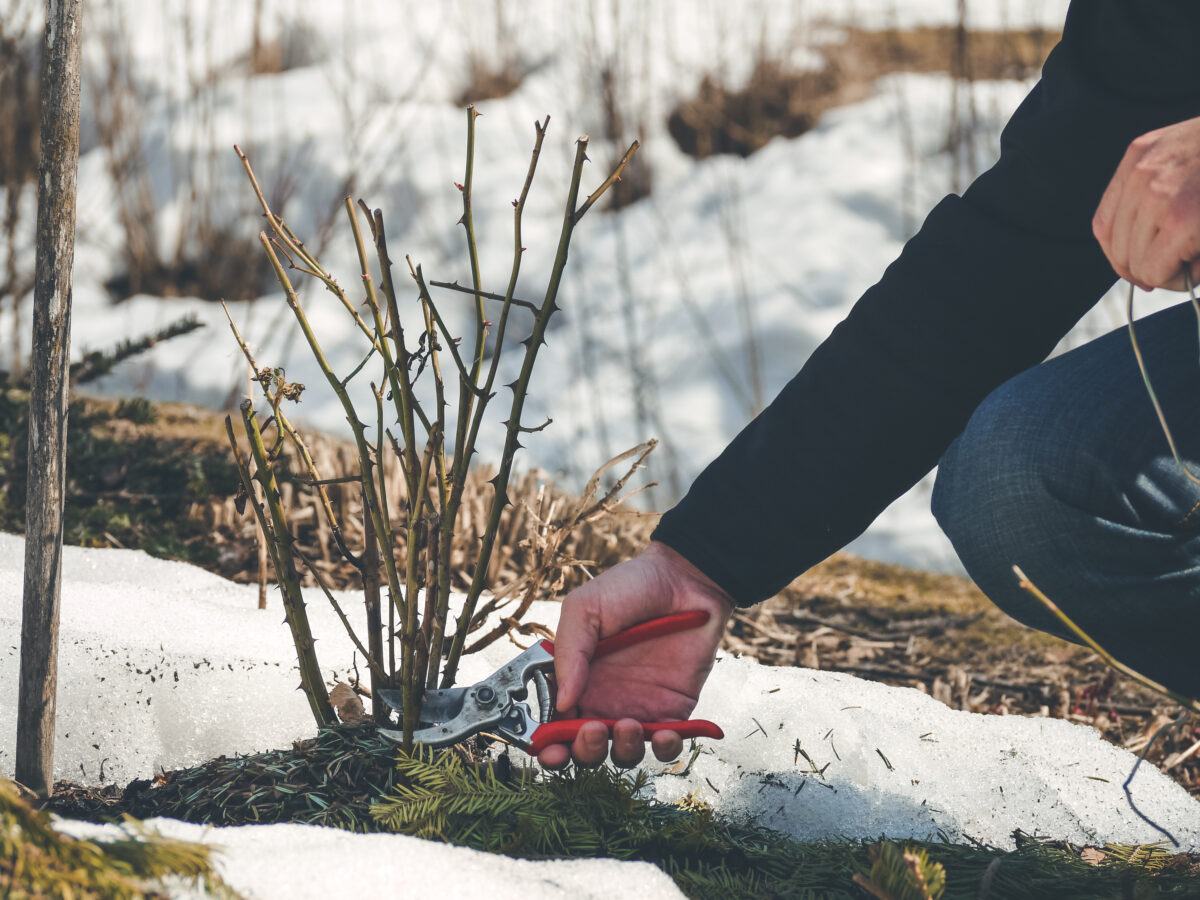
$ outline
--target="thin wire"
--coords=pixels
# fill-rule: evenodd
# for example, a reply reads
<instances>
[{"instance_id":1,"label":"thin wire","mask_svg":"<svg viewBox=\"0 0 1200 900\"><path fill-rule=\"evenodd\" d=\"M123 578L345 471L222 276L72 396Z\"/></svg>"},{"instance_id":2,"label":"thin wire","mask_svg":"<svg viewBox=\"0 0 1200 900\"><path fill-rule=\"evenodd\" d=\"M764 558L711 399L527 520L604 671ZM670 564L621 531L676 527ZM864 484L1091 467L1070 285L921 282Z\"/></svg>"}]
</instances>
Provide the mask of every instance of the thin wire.
<instances>
[{"instance_id":1,"label":"thin wire","mask_svg":"<svg viewBox=\"0 0 1200 900\"><path fill-rule=\"evenodd\" d=\"M1195 476L1180 457L1160 403L1153 389L1136 336L1133 313L1134 285L1130 282L1127 303L1127 323L1132 347L1146 388L1175 461L1181 470L1192 482L1200 484L1200 479ZM1129 805L1136 815L1171 841L1177 848L1180 844L1171 833L1140 811L1134 802L1130 786L1140 766L1159 737L1175 728L1190 716L1185 709L1179 716L1156 730L1142 750L1129 775L1122 786ZM1182 266L1184 283L1197 319L1198 334L1200 334L1200 303L1190 273L1190 264L1186 263Z\"/></svg>"},{"instance_id":2,"label":"thin wire","mask_svg":"<svg viewBox=\"0 0 1200 900\"><path fill-rule=\"evenodd\" d=\"M1172 833L1151 819L1139 809L1134 802L1130 786L1140 766L1147 756L1152 746L1161 735L1174 729L1190 716L1189 711L1185 710L1174 719L1158 728L1143 748L1122 787L1130 807L1137 816L1171 841L1173 846L1180 847L1179 843Z\"/></svg>"},{"instance_id":3,"label":"thin wire","mask_svg":"<svg viewBox=\"0 0 1200 900\"><path fill-rule=\"evenodd\" d=\"M1200 479L1191 472L1178 453L1171 430L1168 425L1160 403L1153 389L1137 339L1134 324L1133 311L1134 285L1130 282L1127 303L1127 318L1129 335L1136 360L1144 382L1146 390L1153 405L1168 444L1176 463L1189 480L1200 485ZM1200 305L1190 275L1189 267L1184 265L1184 279L1190 297L1190 301L1197 316L1198 332L1200 332Z\"/></svg>"}]
</instances>

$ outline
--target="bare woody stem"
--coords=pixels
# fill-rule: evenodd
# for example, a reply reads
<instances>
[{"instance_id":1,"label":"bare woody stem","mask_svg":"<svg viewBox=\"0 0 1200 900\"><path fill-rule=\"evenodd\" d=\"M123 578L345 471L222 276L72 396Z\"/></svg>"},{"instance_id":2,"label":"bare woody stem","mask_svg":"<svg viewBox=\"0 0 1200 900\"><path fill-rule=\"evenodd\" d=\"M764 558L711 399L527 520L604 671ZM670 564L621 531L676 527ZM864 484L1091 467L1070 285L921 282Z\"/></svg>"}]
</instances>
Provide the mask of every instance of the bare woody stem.
<instances>
[{"instance_id":1,"label":"bare woody stem","mask_svg":"<svg viewBox=\"0 0 1200 900\"><path fill-rule=\"evenodd\" d=\"M398 327L398 321L393 319L394 338L400 364L394 359L388 344L388 338L369 265L365 246L358 223L356 207L348 197L344 204L350 223L360 264L361 276L366 292L368 306L374 322L375 336L383 359L385 375L388 380L396 410L397 418L403 428L409 427L405 434L407 455L403 469L411 496L419 487L411 482L416 466L415 451L411 442L411 425L414 413L419 410L419 405L413 392L407 365L408 354L400 333L394 330Z\"/></svg>"},{"instance_id":2,"label":"bare woody stem","mask_svg":"<svg viewBox=\"0 0 1200 900\"><path fill-rule=\"evenodd\" d=\"M458 435L468 462L474 453L479 430L485 410L491 398L502 346L525 249L522 242L522 217L528 195L535 173L549 120L548 115L543 123L535 122L535 142L523 188L514 205L514 251L510 277L497 325L496 348L467 436ZM436 686L448 612L450 589L450 557L455 519L465 484L465 477L456 482L448 509L448 514L443 516L439 538L440 558L438 568L438 605L432 632L430 652L430 667L426 683L431 687ZM490 556L490 548L487 558L480 556L485 569Z\"/></svg>"},{"instance_id":3,"label":"bare woody stem","mask_svg":"<svg viewBox=\"0 0 1200 900\"><path fill-rule=\"evenodd\" d=\"M279 242L288 257L290 268L299 268L308 274L321 280L327 290L335 296L350 315L359 329L375 345L375 336L334 278L328 274L315 258L295 236L285 222L270 209L254 174L248 158L237 145L233 146L251 183L275 240ZM304 267L299 267L294 264L297 257L304 263Z\"/></svg>"},{"instance_id":4,"label":"bare woody stem","mask_svg":"<svg viewBox=\"0 0 1200 900\"><path fill-rule=\"evenodd\" d=\"M472 106L468 106L467 111L468 134L464 180L461 189L463 204L462 223L465 229L475 298L475 344L470 375L465 378L460 377L460 391L453 464L452 469L455 479L464 477L470 460L461 439L466 432L474 403L486 340L486 331L483 298L478 294L482 289L472 210L473 186L473 171L475 140L475 121L480 113Z\"/></svg>"},{"instance_id":5,"label":"bare woody stem","mask_svg":"<svg viewBox=\"0 0 1200 900\"><path fill-rule=\"evenodd\" d=\"M588 141L585 135L577 141L576 153L557 251L543 302L535 319L532 333L525 343L525 352L519 376L512 386L513 398L507 425L504 447L497 474L493 480L494 493L474 575L456 625L455 633L442 677L442 687L450 687L453 683L475 607L485 584L489 563L503 507L510 504L507 490L513 459L520 446L519 435L530 430L520 423L534 363L550 320L557 308L556 299L568 258L570 244L575 226L607 188L613 183L639 146L635 141L616 169L582 206L577 208L579 189Z\"/></svg>"},{"instance_id":6,"label":"bare woody stem","mask_svg":"<svg viewBox=\"0 0 1200 900\"><path fill-rule=\"evenodd\" d=\"M321 674L290 542L290 535L277 484L254 413L252 400L247 399L241 403L241 415L257 471L252 477L247 464L241 458L230 417L226 416L226 428L244 489L251 502L264 535L268 536L267 544L281 589L286 619L296 648L302 686L318 726L326 726L336 721ZM265 512L256 500L252 480L258 480L263 490L264 501L271 512L269 525Z\"/></svg>"},{"instance_id":7,"label":"bare woody stem","mask_svg":"<svg viewBox=\"0 0 1200 900\"><path fill-rule=\"evenodd\" d=\"M330 386L338 397L353 435L359 458L368 511L372 518L382 553L391 599L403 617L405 598L401 589L391 549L393 534L389 523L381 514L382 506L372 472L374 463L370 447L366 439L364 425L360 422L345 386L332 370L300 304L297 295L272 246L265 234L260 233L260 239L279 283L285 292L285 298L297 321L315 359Z\"/></svg>"},{"instance_id":8,"label":"bare woody stem","mask_svg":"<svg viewBox=\"0 0 1200 900\"><path fill-rule=\"evenodd\" d=\"M528 309L536 314L539 305L533 302L488 291L481 291L477 292L470 288L454 282L448 282L429 280L429 286L456 292L474 295L486 299L511 302L512 305Z\"/></svg>"},{"instance_id":9,"label":"bare woody stem","mask_svg":"<svg viewBox=\"0 0 1200 900\"><path fill-rule=\"evenodd\" d=\"M392 273L392 261L388 253L386 231L382 211L377 209L370 213L365 203L360 201L360 207L367 213L381 271L381 286L387 306L390 334L396 347L396 363L402 371L398 374L403 392L413 395L409 368L412 357L406 345ZM442 412L439 399L439 408L435 414L435 421L431 422L420 408L419 404L405 402L399 422L404 445L398 455L403 461L406 472L416 468L416 442L414 417L420 420L427 434L432 434L435 428L442 433L441 420ZM439 478L442 471L442 462L439 454L438 465Z\"/></svg>"},{"instance_id":10,"label":"bare woody stem","mask_svg":"<svg viewBox=\"0 0 1200 900\"><path fill-rule=\"evenodd\" d=\"M313 459L307 446L281 409L277 394L273 395L265 383L260 383L264 396L273 409L280 429L292 443L310 477L312 486L316 488L323 512L339 551L348 562L361 571L363 560L351 552L345 542L341 523L333 512L332 505L325 487L328 482L320 478ZM257 374L261 371L247 343L234 323L227 306L222 303L230 327L252 370ZM350 479L357 482L358 477Z\"/></svg>"}]
</instances>

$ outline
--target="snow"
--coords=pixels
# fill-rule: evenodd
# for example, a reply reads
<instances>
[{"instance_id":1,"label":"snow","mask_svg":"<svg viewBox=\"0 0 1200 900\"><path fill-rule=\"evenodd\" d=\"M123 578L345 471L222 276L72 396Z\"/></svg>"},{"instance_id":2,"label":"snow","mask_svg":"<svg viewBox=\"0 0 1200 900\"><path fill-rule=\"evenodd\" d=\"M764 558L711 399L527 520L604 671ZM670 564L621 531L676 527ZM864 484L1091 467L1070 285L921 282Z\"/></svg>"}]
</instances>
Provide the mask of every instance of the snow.
<instances>
[{"instance_id":1,"label":"snow","mask_svg":"<svg viewBox=\"0 0 1200 900\"><path fill-rule=\"evenodd\" d=\"M246 148L266 189L293 182L283 213L312 246L332 216L324 262L348 285L358 272L338 203L351 174L355 192L387 213L393 257L409 253L435 279L467 278L457 182L462 180L466 118L455 102L470 57L514 58L528 73L513 95L480 104L474 206L485 287L503 289L511 261L511 200L524 180L536 119L553 116L524 221L525 258L517 296L539 296L553 258L575 137L593 133L588 190L635 135L643 142L633 164L653 173L653 194L617 215L594 212L580 225L560 297L562 308L535 371L527 414L531 421L554 417L554 426L529 438L517 464L542 468L577 488L601 462L653 435L663 441L649 466L660 486L643 499L663 510L783 384L892 259L928 209L955 186L947 143L955 85L944 75L899 75L882 80L869 100L828 112L814 130L795 140L778 139L751 157L691 160L666 133L667 113L709 73L736 87L762 58L812 66L815 46L844 28L954 24L957 0L809 0L558 4L548 0L518 4L364 0L348 6L308 0L264 0L264 41L282 37L298 50L298 67L253 79L245 75L253 5L229 0L189 0L157 6L114 0L85 33L86 69L72 342L75 357L193 313L209 326L125 364L95 389L224 407L244 389L244 366L219 308L197 299L139 296L113 307L102 284L119 269L119 222L109 165L97 140L92 93L112 47L126 60L141 102L129 113L140 120L160 246L174 248L184 223L207 208L216 223L240 222L248 233L260 220L231 144ZM310 358L277 290L232 310L262 364L284 365L291 379L310 386L298 418L326 430L344 430L344 414ZM851 549L863 555L959 572L953 552L928 512L928 478L893 505ZM976 158L965 169L981 170L997 152L999 130L1030 84L983 82L974 84ZM1066 1L971 0L965 10L973 28L1060 26ZM303 295L334 368L345 373L363 356L353 328L329 295L312 288ZM599 71L612 70L625 134L605 140ZM495 458L507 409L496 406L481 437L481 459ZM1067 342L1120 323L1108 301ZM32 259L32 191L23 199L19 257ZM0 311L0 367L7 367L13 319ZM442 306L463 332L462 298L444 297ZM372 408L367 376L352 384L358 402Z\"/></svg>"},{"instance_id":2,"label":"snow","mask_svg":"<svg viewBox=\"0 0 1200 900\"><path fill-rule=\"evenodd\" d=\"M954 23L957 0L772 0L565 4L541 0L526 3L264 0L266 40L287 36L301 56L300 66L276 75L245 77L252 3L194 0L159 5L113 0L85 28L85 89L74 298L73 358L192 314L209 326L123 365L95 389L224 407L243 388L244 366L218 306L197 299L138 296L113 307L103 285L118 269L116 188L95 134L94 82L104 71L106 47L116 47L131 67L161 247L174 247L190 215L193 185L216 223L259 221L231 144L246 148L267 190L289 176L296 184L282 212L310 245L333 215L324 263L349 285L358 270L336 205L345 183L387 213L393 257L409 253L436 279L467 279L459 214L466 118L455 102L471 54L511 53L529 72L512 96L480 104L474 208L486 288L503 288L511 260L511 202L524 178L536 119L553 116L524 220L525 258L517 296L539 296L553 258L575 137L603 129L599 70L613 70L627 134L593 140L586 190L635 135L644 145L632 164L653 172L653 194L618 214L591 213L579 227L559 300L563 308L536 368L527 417L556 419L519 457L577 488L602 460L653 435L664 440L649 473L663 483L650 502L664 509L754 413L756 376L768 401L890 262L926 211L955 186L947 140L955 85L943 75L891 75L865 101L831 111L804 137L775 141L748 158L690 159L667 136L666 113L710 72L736 86L762 57L812 66L815 44L847 25L879 27ZM656 773L651 788L664 801L694 793L728 815L748 815L799 838L945 836L1010 846L1015 827L1078 842L1157 840L1160 836L1132 814L1120 790L1134 758L1084 727L1052 719L980 716L948 709L922 694L832 673L775 668L723 656L695 713L724 725L726 740L707 743L686 777ZM255 589L134 551L65 549L55 777L119 783L223 755L282 748L314 731L277 599L259 612ZM155 819L161 832L222 847L221 870L244 895L262 900L395 893L424 896L680 896L668 877L646 864L605 861L523 862L406 838L291 825L212 829ZM329 431L344 428L343 414L308 356L277 291L230 307L263 364L285 366L289 379L309 385L299 419ZM929 478L891 506L851 549L869 556L954 571L958 562L928 512ZM0 775L13 773L23 541L0 537ZM1132 787L1140 808L1173 831L1187 850L1200 851L1200 805L1160 772L1144 766ZM1030 84L999 82L973 85L979 171L997 151L999 130ZM332 364L344 373L363 355L352 328L328 295L310 288L302 295ZM1060 25L1067 3L970 0L967 19L976 28ZM322 596L308 596L324 675L344 679L354 663L351 644ZM1122 323L1118 300L1109 297L1063 341L1067 347ZM32 261L35 196L31 186L18 200L17 258ZM515 651L496 645L464 661L461 679L474 681ZM8 368L14 319L0 307L0 368ZM494 458L504 408L494 407L481 458ZM545 604L532 617L553 625L557 607ZM365 378L357 380L357 402L370 404ZM64 822L71 831L97 833L102 827ZM28 305L18 335L28 348ZM1142 315L1164 299L1138 299Z\"/></svg>"},{"instance_id":3,"label":"snow","mask_svg":"<svg viewBox=\"0 0 1200 900\"><path fill-rule=\"evenodd\" d=\"M972 839L1007 847L1016 828L1076 842L1154 842L1162 837L1132 814L1120 789L1135 759L1087 727L1055 719L989 716L952 710L913 689L895 688L836 673L761 666L750 660L721 656L694 715L720 723L727 738L706 742L686 776L649 762L653 794L667 802L693 793L727 816L747 817L801 839L894 837ZM141 552L71 548L64 550L55 776L92 783L126 781L216 757L285 747L314 731L277 598L260 612L255 587L231 583L189 565L155 559ZM626 885L653 896L678 896L671 882L652 866L612 862L519 862L402 837L352 835L312 826L280 825L208 829L156 819L153 826L172 836L203 840L222 848L222 872L251 898L315 898L355 894L405 882L407 896L462 895L486 882L506 897L597 896L598 886ZM1138 807L1175 833L1185 850L1200 851L1200 803L1155 768L1145 765L1132 785ZM13 698L18 675L23 540L0 534L0 683ZM322 595L310 591L306 599L326 680L347 676L353 648ZM515 647L499 643L463 661L461 682L477 680L516 654ZM0 774L12 776L16 705L0 704ZM558 605L542 602L530 616L554 626ZM354 595L346 592L344 607L352 611ZM69 825L82 833L95 826Z\"/></svg>"},{"instance_id":4,"label":"snow","mask_svg":"<svg viewBox=\"0 0 1200 900\"><path fill-rule=\"evenodd\" d=\"M650 863L602 859L538 862L510 858L399 835L358 834L317 826L291 824L210 828L168 819L151 819L147 826L170 838L206 843L220 850L220 874L248 900L322 900L333 897L400 896L418 898L485 896L505 900L603 900L615 896L644 896L653 900L684 897L667 874ZM113 828L66 821L62 830L79 837L98 838L115 833ZM176 900L192 900L196 892L181 890L173 895Z\"/></svg>"}]
</instances>

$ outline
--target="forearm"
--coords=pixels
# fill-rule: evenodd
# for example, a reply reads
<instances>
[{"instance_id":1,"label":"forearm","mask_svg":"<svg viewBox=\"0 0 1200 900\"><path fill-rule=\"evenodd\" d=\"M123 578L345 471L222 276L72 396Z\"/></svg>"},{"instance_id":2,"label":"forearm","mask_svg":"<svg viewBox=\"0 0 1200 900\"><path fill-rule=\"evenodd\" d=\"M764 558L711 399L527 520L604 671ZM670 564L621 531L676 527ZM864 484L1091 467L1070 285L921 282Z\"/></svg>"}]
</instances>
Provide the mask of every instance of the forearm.
<instances>
[{"instance_id":1,"label":"forearm","mask_svg":"<svg viewBox=\"0 0 1200 900\"><path fill-rule=\"evenodd\" d=\"M877 514L932 467L982 398L1002 381L1042 359L1116 278L1091 234L1091 216L1129 141L1147 130L1200 113L1200 85L1194 75L1182 88L1170 64L1157 67L1155 56L1165 51L1154 39L1193 42L1200 31L1200 15L1189 5L1090 2L1073 7L1063 41L1048 60L1043 78L1003 133L1001 160L964 194L941 202L897 260L773 402L699 478L681 504L665 515L654 537L679 551L742 604L756 603L862 532ZM1110 34L1107 26L1132 11L1149 17L1148 31ZM1117 78L1103 68L1113 50L1126 54ZM1171 15L1187 15L1187 22L1169 21Z\"/></svg>"}]
</instances>

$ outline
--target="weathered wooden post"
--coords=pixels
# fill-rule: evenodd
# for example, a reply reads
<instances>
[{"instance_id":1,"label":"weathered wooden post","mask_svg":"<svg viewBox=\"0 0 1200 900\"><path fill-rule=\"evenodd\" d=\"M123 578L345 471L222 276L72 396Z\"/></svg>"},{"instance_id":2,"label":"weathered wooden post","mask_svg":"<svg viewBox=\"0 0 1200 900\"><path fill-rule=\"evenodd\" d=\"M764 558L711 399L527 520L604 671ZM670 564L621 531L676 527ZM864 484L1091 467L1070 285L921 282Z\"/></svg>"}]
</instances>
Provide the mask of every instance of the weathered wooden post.
<instances>
[{"instance_id":1,"label":"weathered wooden post","mask_svg":"<svg viewBox=\"0 0 1200 900\"><path fill-rule=\"evenodd\" d=\"M26 506L26 545L15 773L16 779L44 798L52 786L67 420L68 368L79 132L82 0L47 0L43 67L33 337L30 371L29 445Z\"/></svg>"}]
</instances>

